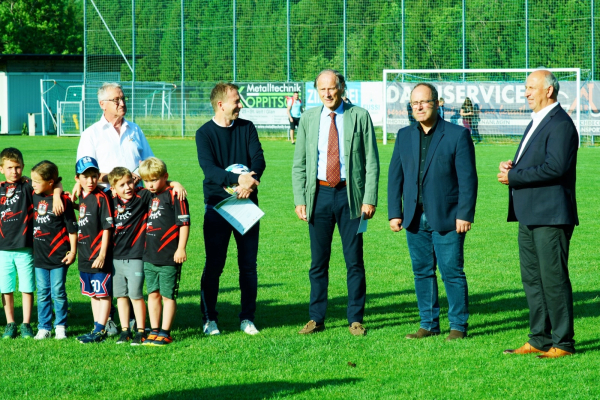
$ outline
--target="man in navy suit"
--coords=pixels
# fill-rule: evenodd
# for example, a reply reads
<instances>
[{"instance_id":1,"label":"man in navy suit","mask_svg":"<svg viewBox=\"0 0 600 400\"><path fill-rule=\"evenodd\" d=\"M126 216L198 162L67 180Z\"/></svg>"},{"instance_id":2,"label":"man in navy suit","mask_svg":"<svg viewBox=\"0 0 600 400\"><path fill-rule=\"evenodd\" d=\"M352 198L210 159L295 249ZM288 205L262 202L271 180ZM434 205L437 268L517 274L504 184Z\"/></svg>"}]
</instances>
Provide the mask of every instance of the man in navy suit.
<instances>
[{"instance_id":1,"label":"man in navy suit","mask_svg":"<svg viewBox=\"0 0 600 400\"><path fill-rule=\"evenodd\" d=\"M416 123L400 130L397 135L389 170L388 187L388 216L391 230L397 232L405 228L415 281L415 286L420 317L420 327L416 333L406 335L406 339L419 339L440 334L438 291L436 272L436 263L439 267L445 286L449 304L450 333L446 340L466 338L468 315L468 290L464 266L464 241L474 219L478 183L475 162L474 148L468 129L447 122L438 116L438 92L432 84L419 83L412 90L410 103Z\"/></svg>"},{"instance_id":2,"label":"man in navy suit","mask_svg":"<svg viewBox=\"0 0 600 400\"><path fill-rule=\"evenodd\" d=\"M573 122L557 101L559 86L557 79L550 71L537 70L527 77L525 95L532 111L532 120L526 130L514 159L501 163L498 178L500 182L509 186L509 206L508 221L519 221L518 237L521 277L529 308L530 339L521 348L505 350L504 354L518 354L541 353L537 358L557 358L574 353L573 302L571 285L568 270L568 257L570 240L575 226L578 222L575 192L577 151L579 142L578 134Z\"/></svg>"}]
</instances>

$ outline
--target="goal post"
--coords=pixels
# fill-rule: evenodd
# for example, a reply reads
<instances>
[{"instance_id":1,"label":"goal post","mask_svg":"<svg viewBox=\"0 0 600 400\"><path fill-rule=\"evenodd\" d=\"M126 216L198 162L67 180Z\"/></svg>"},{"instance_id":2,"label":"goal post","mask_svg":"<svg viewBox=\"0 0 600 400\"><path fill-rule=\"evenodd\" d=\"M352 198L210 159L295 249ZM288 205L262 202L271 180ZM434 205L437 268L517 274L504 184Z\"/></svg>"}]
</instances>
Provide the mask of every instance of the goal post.
<instances>
[{"instance_id":1,"label":"goal post","mask_svg":"<svg viewBox=\"0 0 600 400\"><path fill-rule=\"evenodd\" d=\"M411 90L418 82L426 82L434 85L438 89L438 98L444 98L444 120L469 128L474 141L490 143L500 142L520 138L531 119L531 113L525 97L525 81L528 74L540 68L528 69L383 69L383 144L387 144L388 133L395 135L400 128L410 125L414 121L409 103ZM558 100L573 120L581 138L581 97L582 77L581 68L547 68L557 77L560 86ZM468 116L462 117L461 109L471 111ZM590 80L587 73L584 80Z\"/></svg>"}]
</instances>

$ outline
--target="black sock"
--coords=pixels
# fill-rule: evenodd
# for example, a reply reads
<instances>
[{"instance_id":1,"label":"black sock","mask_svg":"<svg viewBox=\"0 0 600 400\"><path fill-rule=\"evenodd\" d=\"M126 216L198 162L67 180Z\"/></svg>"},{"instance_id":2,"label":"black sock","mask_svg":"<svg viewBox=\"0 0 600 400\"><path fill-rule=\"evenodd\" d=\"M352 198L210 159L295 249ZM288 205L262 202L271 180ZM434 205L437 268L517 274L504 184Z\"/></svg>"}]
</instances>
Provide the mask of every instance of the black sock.
<instances>
[{"instance_id":1,"label":"black sock","mask_svg":"<svg viewBox=\"0 0 600 400\"><path fill-rule=\"evenodd\" d=\"M152 333L154 333L158 334L160 330L160 328L152 328Z\"/></svg>"},{"instance_id":2,"label":"black sock","mask_svg":"<svg viewBox=\"0 0 600 400\"><path fill-rule=\"evenodd\" d=\"M169 337L170 335L170 330L166 330L162 329L161 330L159 334L160 336Z\"/></svg>"}]
</instances>

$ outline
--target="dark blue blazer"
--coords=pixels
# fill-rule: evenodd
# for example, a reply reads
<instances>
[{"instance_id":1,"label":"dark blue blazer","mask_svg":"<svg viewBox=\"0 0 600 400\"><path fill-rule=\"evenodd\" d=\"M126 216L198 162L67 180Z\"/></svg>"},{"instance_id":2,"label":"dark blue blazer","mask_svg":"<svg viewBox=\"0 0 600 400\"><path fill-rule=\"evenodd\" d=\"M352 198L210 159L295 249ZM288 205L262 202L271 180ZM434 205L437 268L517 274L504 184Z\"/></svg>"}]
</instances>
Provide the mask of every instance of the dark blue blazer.
<instances>
[{"instance_id":1,"label":"dark blue blazer","mask_svg":"<svg viewBox=\"0 0 600 400\"><path fill-rule=\"evenodd\" d=\"M440 232L456 230L456 219L473 222L474 218L478 184L475 162L474 146L468 130L439 118L425 162L425 174L423 180L423 206L429 223L433 230ZM417 123L399 130L397 136L388 174L388 219L401 218L403 227L408 227L412 222L417 207L419 162L420 152L420 135Z\"/></svg>"},{"instance_id":2,"label":"dark blue blazer","mask_svg":"<svg viewBox=\"0 0 600 400\"><path fill-rule=\"evenodd\" d=\"M575 192L577 154L579 143L578 133L572 120L560 105L549 112L533 133L526 145L520 160L513 164L513 168L508 172L509 188L509 206L508 221L518 221L526 225L579 225ZM513 160L516 160L523 142L521 142ZM532 122L525 131L530 129Z\"/></svg>"}]
</instances>

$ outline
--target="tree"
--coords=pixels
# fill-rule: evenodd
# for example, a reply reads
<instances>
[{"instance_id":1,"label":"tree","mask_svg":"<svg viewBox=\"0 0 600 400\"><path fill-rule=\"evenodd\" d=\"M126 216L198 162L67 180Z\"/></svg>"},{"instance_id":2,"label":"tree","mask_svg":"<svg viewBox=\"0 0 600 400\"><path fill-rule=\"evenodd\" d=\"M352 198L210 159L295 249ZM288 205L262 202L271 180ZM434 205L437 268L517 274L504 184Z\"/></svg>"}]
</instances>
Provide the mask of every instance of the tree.
<instances>
[{"instance_id":1,"label":"tree","mask_svg":"<svg viewBox=\"0 0 600 400\"><path fill-rule=\"evenodd\" d=\"M0 5L0 52L7 54L79 54L83 52L83 31L82 4L80 0L1 0Z\"/></svg>"}]
</instances>

